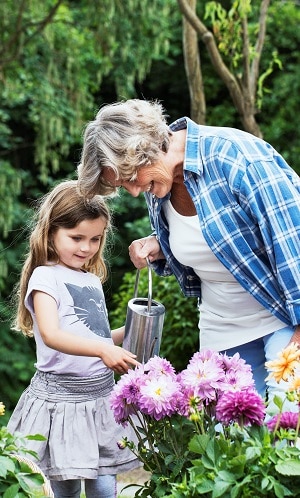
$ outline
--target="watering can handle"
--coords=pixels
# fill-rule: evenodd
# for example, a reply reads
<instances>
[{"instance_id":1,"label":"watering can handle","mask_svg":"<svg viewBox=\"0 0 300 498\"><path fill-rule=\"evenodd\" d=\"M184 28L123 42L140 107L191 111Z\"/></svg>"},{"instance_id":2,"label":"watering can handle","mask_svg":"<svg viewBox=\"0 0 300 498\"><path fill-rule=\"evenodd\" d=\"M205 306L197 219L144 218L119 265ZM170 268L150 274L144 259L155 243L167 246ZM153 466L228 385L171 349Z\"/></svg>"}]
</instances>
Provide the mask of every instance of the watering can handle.
<instances>
[{"instance_id":1,"label":"watering can handle","mask_svg":"<svg viewBox=\"0 0 300 498\"><path fill-rule=\"evenodd\" d=\"M152 298L152 272L149 260L150 259L146 258L148 270L148 305L147 310L149 314L151 312ZM138 297L137 296L138 291L138 287L140 272L141 271L137 270L135 283L134 292L134 298Z\"/></svg>"}]
</instances>

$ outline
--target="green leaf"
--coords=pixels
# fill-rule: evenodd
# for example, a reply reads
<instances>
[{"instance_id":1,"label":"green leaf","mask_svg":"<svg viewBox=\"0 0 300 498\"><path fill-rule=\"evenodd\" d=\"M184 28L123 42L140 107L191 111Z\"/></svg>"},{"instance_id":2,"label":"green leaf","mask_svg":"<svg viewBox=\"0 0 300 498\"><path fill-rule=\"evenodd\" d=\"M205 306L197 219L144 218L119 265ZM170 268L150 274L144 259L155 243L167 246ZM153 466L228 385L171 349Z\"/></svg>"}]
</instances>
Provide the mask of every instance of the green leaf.
<instances>
[{"instance_id":1,"label":"green leaf","mask_svg":"<svg viewBox=\"0 0 300 498\"><path fill-rule=\"evenodd\" d=\"M27 493L31 493L34 489L38 490L42 490L42 487L44 483L44 480L41 474L37 473L30 474L24 473L19 473L17 477L20 485L23 490Z\"/></svg>"},{"instance_id":2,"label":"green leaf","mask_svg":"<svg viewBox=\"0 0 300 498\"><path fill-rule=\"evenodd\" d=\"M36 434L34 435L28 435L27 434L26 439L31 440L41 441L45 441L47 438L40 434Z\"/></svg>"},{"instance_id":3,"label":"green leaf","mask_svg":"<svg viewBox=\"0 0 300 498\"><path fill-rule=\"evenodd\" d=\"M15 466L14 461L8 456L0 456L0 477L6 477L8 471L13 472L14 472Z\"/></svg>"},{"instance_id":4,"label":"green leaf","mask_svg":"<svg viewBox=\"0 0 300 498\"><path fill-rule=\"evenodd\" d=\"M212 498L216 498L220 497L231 487L232 483L230 483L222 481L216 481L212 494Z\"/></svg>"},{"instance_id":5,"label":"green leaf","mask_svg":"<svg viewBox=\"0 0 300 498\"><path fill-rule=\"evenodd\" d=\"M206 450L208 444L211 438L207 435L195 435L191 440L188 446L190 451L195 452L193 453L203 454Z\"/></svg>"},{"instance_id":6,"label":"green leaf","mask_svg":"<svg viewBox=\"0 0 300 498\"><path fill-rule=\"evenodd\" d=\"M199 495L200 494L204 494L212 492L214 488L214 484L212 481L204 480L203 482L199 483L196 484L196 489Z\"/></svg>"},{"instance_id":7,"label":"green leaf","mask_svg":"<svg viewBox=\"0 0 300 498\"><path fill-rule=\"evenodd\" d=\"M298 459L290 459L288 460L282 461L276 464L275 468L280 474L290 476L300 476L300 460Z\"/></svg>"},{"instance_id":8,"label":"green leaf","mask_svg":"<svg viewBox=\"0 0 300 498\"><path fill-rule=\"evenodd\" d=\"M222 471L218 472L218 479L220 479L222 481L230 483L234 483L236 479L235 475L227 471Z\"/></svg>"},{"instance_id":9,"label":"green leaf","mask_svg":"<svg viewBox=\"0 0 300 498\"><path fill-rule=\"evenodd\" d=\"M247 449L245 453L247 461L251 461L254 460L261 455L261 449L257 447L253 446L245 448Z\"/></svg>"},{"instance_id":10,"label":"green leaf","mask_svg":"<svg viewBox=\"0 0 300 498\"><path fill-rule=\"evenodd\" d=\"M3 498L14 498L19 495L17 494L19 490L19 484L14 484L10 486L9 486L5 492L4 491Z\"/></svg>"}]
</instances>

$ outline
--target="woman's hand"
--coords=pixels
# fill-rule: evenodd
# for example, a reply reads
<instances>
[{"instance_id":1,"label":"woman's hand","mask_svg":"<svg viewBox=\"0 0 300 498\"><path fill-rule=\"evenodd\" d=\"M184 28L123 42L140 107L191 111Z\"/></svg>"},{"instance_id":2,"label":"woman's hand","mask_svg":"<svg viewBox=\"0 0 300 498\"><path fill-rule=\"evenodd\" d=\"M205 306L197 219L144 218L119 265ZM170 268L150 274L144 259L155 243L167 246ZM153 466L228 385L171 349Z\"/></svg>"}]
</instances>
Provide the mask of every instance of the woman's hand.
<instances>
[{"instance_id":1,"label":"woman's hand","mask_svg":"<svg viewBox=\"0 0 300 498\"><path fill-rule=\"evenodd\" d=\"M141 269L147 266L147 262L146 258L149 258L150 263L159 259L166 259L161 249L160 245L155 236L150 236L144 238L138 239L133 241L129 247L129 255L132 262L137 269Z\"/></svg>"},{"instance_id":2,"label":"woman's hand","mask_svg":"<svg viewBox=\"0 0 300 498\"><path fill-rule=\"evenodd\" d=\"M299 324L296 328L294 333L290 340L289 344L295 342L293 343L297 343L300 348L300 328Z\"/></svg>"}]
</instances>

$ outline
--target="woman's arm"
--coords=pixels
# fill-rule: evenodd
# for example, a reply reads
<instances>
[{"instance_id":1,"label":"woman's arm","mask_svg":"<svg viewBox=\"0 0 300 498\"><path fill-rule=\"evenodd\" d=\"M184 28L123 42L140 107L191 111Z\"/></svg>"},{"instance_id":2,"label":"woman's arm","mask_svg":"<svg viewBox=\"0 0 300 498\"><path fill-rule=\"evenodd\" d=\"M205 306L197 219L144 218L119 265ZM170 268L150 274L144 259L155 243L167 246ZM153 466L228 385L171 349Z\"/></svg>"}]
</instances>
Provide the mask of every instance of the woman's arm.
<instances>
[{"instance_id":1,"label":"woman's arm","mask_svg":"<svg viewBox=\"0 0 300 498\"><path fill-rule=\"evenodd\" d=\"M96 357L100 357L107 367L120 374L128 371L128 369L139 364L135 359L136 355L120 347L97 340L88 339L76 336L60 328L56 301L50 295L40 291L33 291L33 305L39 330L44 343L51 348L64 353L72 355Z\"/></svg>"}]
</instances>

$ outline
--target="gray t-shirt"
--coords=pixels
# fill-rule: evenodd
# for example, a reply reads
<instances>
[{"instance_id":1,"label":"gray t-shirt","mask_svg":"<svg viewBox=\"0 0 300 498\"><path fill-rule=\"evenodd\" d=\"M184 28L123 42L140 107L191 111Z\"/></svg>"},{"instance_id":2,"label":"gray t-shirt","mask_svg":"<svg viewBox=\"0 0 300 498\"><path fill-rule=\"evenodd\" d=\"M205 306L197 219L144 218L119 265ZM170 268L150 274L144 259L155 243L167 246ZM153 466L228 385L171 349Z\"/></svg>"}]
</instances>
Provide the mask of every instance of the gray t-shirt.
<instances>
[{"instance_id":1,"label":"gray t-shirt","mask_svg":"<svg viewBox=\"0 0 300 498\"><path fill-rule=\"evenodd\" d=\"M113 344L102 285L98 277L88 272L76 271L60 265L38 266L30 278L25 299L25 305L32 315L33 321L33 331L36 344L37 361L35 365L37 369L47 372L85 377L103 374L107 368L100 358L70 355L55 350L46 346L43 341L37 326L35 314L33 308L32 292L36 290L44 292L54 298L57 304L60 328L80 337L85 337L97 341L103 341Z\"/></svg>"}]
</instances>

